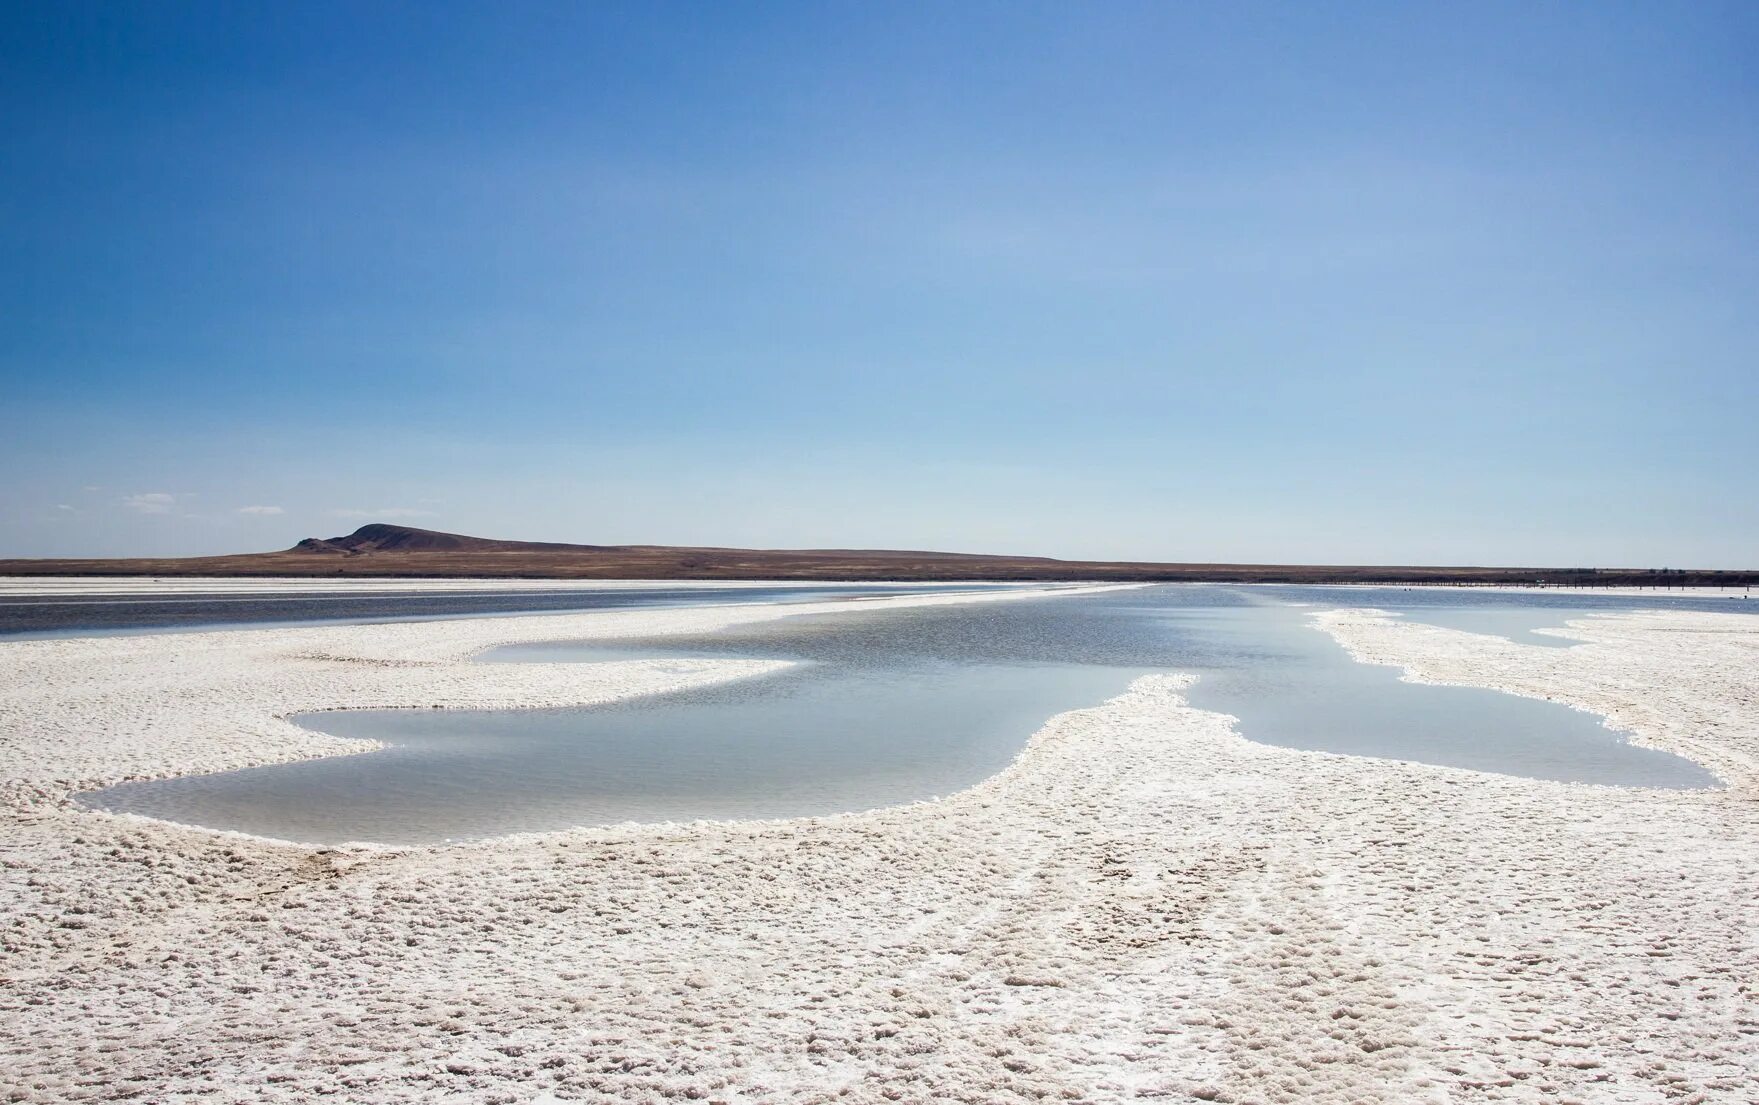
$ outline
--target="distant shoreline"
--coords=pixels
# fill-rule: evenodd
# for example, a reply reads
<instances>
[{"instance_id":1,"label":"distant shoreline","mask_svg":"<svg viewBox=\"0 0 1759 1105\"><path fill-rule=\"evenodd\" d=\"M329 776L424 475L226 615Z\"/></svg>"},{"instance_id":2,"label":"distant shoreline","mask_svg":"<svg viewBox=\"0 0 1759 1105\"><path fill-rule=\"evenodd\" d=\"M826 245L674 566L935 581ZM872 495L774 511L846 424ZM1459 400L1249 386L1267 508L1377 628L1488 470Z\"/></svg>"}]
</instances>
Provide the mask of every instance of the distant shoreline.
<instances>
[{"instance_id":1,"label":"distant shoreline","mask_svg":"<svg viewBox=\"0 0 1759 1105\"><path fill-rule=\"evenodd\" d=\"M1119 583L1175 582L1559 587L1738 588L1759 585L1759 570L1521 567L1517 566L1307 565L1070 561L1043 557L870 549L749 549L631 545L591 545L492 539L372 522L341 538L305 538L289 549L270 552L183 558L80 558L0 560L0 576L257 577L427 579L615 580L732 582Z\"/></svg>"},{"instance_id":2,"label":"distant shoreline","mask_svg":"<svg viewBox=\"0 0 1759 1105\"><path fill-rule=\"evenodd\" d=\"M0 578L171 579L286 579L382 581L481 581L547 583L1051 583L1217 583L1457 587L1544 590L1577 589L1595 594L1621 588L1648 593L1715 589L1739 592L1759 586L1759 570L1678 570L1661 573L1643 569L1548 569L1313 565L1203 565L1084 562L1026 562L1007 557L962 556L905 563L851 560L788 565L769 562L789 554L766 554L745 563L703 565L655 565L648 557L633 560L501 553L479 554L417 552L369 554L342 560L308 554L271 553L179 559L0 559Z\"/></svg>"},{"instance_id":3,"label":"distant shoreline","mask_svg":"<svg viewBox=\"0 0 1759 1105\"><path fill-rule=\"evenodd\" d=\"M7 574L0 570L0 598L100 595L109 596L184 594L270 595L289 590L337 594L454 592L616 590L658 586L685 588L755 589L790 585L928 587L954 585L1027 587L1045 583L1067 584L1176 582L1241 586L1323 586L1507 593L1646 597L1673 594L1704 598L1759 598L1759 586L1715 584L1619 585L1400 582L1353 580L1331 583L1308 580L1209 580L1195 579L1131 581L1088 579L1045 581L986 579L937 580L880 578L856 580L764 578L746 579L501 576L177 574Z\"/></svg>"}]
</instances>

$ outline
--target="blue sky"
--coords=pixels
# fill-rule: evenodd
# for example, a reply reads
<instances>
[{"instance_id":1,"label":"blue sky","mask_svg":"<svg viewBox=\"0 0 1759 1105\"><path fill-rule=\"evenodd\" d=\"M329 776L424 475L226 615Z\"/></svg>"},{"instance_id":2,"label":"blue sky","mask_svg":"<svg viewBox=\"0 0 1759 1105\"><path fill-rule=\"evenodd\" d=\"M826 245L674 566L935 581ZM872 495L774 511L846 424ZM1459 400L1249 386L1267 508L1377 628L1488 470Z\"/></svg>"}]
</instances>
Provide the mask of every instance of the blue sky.
<instances>
[{"instance_id":1,"label":"blue sky","mask_svg":"<svg viewBox=\"0 0 1759 1105\"><path fill-rule=\"evenodd\" d=\"M721 545L905 547L1187 561L1759 566L1759 204L1759 6L1734 4L508 4L6 4L0 10L0 102L8 152L0 172L0 555L181 554L272 548L379 519L510 538Z\"/></svg>"}]
</instances>

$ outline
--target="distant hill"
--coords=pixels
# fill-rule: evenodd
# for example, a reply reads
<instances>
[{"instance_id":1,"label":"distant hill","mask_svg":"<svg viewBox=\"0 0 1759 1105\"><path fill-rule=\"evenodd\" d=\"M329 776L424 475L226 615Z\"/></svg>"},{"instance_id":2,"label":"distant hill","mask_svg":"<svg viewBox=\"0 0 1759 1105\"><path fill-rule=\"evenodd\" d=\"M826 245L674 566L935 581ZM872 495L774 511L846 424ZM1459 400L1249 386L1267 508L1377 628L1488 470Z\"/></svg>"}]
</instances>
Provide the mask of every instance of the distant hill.
<instances>
[{"instance_id":1,"label":"distant hill","mask_svg":"<svg viewBox=\"0 0 1759 1105\"><path fill-rule=\"evenodd\" d=\"M595 545L489 539L376 522L361 527L349 535L327 539L307 538L297 543L289 552L334 552L351 554L392 551L411 552L522 553L550 555L587 554L598 556L653 556L684 555L720 558L773 557L896 559L942 558L964 560L1000 560L1054 564L1063 563L1048 558L1004 557L975 554L918 551L825 549L819 550L747 550L730 548L629 545Z\"/></svg>"},{"instance_id":2,"label":"distant hill","mask_svg":"<svg viewBox=\"0 0 1759 1105\"><path fill-rule=\"evenodd\" d=\"M1719 586L1759 585L1759 571L1679 571L1573 568L1191 564L1066 561L1040 557L897 550L812 549L778 550L630 545L597 545L491 539L375 522L338 538L307 538L282 551L204 557L136 559L0 559L0 575L303 576L758 580L1069 581L1121 581L1528 584Z\"/></svg>"},{"instance_id":3,"label":"distant hill","mask_svg":"<svg viewBox=\"0 0 1759 1105\"><path fill-rule=\"evenodd\" d=\"M352 554L387 551L424 552L601 552L613 547L541 542L496 540L382 523L367 524L348 535L327 539L307 538L294 545L291 552L330 552Z\"/></svg>"}]
</instances>

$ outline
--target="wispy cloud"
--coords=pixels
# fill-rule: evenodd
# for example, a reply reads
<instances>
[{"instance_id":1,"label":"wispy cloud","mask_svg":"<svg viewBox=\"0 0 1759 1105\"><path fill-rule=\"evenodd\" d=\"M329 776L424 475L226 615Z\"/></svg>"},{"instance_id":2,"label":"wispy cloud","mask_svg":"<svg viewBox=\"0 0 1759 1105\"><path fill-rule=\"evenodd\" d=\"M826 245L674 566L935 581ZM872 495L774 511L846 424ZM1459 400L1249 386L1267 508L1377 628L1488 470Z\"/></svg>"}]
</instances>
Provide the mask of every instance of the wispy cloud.
<instances>
[{"instance_id":1,"label":"wispy cloud","mask_svg":"<svg viewBox=\"0 0 1759 1105\"><path fill-rule=\"evenodd\" d=\"M372 509L339 509L329 512L332 516L340 518L377 519L383 520L428 517L434 516L436 512L429 510L407 507L391 507Z\"/></svg>"},{"instance_id":2,"label":"wispy cloud","mask_svg":"<svg viewBox=\"0 0 1759 1105\"><path fill-rule=\"evenodd\" d=\"M250 505L237 508L237 514L253 516L279 516L285 513L284 507L269 505Z\"/></svg>"},{"instance_id":3,"label":"wispy cloud","mask_svg":"<svg viewBox=\"0 0 1759 1105\"><path fill-rule=\"evenodd\" d=\"M122 505L127 509L143 515L160 515L170 513L176 501L176 496L169 493L151 492L124 496L121 500Z\"/></svg>"}]
</instances>

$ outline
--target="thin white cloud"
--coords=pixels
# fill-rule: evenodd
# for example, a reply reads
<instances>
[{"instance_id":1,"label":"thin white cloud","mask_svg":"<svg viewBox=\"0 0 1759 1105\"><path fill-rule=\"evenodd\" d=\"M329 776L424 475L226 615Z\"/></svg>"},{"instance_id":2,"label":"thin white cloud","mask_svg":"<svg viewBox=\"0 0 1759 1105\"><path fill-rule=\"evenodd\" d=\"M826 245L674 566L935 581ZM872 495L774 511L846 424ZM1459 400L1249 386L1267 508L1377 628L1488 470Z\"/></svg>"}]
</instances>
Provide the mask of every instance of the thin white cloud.
<instances>
[{"instance_id":1,"label":"thin white cloud","mask_svg":"<svg viewBox=\"0 0 1759 1105\"><path fill-rule=\"evenodd\" d=\"M170 513L175 503L176 495L160 492L151 492L124 496L120 501L125 508L140 514L151 515L160 515Z\"/></svg>"},{"instance_id":2,"label":"thin white cloud","mask_svg":"<svg viewBox=\"0 0 1759 1105\"><path fill-rule=\"evenodd\" d=\"M275 516L284 515L285 511L283 507L270 505L251 505L238 508L236 512L240 514L252 516Z\"/></svg>"},{"instance_id":3,"label":"thin white cloud","mask_svg":"<svg viewBox=\"0 0 1759 1105\"><path fill-rule=\"evenodd\" d=\"M77 512L78 509L68 504L57 504L56 509L62 512Z\"/></svg>"},{"instance_id":4,"label":"thin white cloud","mask_svg":"<svg viewBox=\"0 0 1759 1105\"><path fill-rule=\"evenodd\" d=\"M333 510L329 513L334 517L384 520L417 518L434 516L435 511L405 507L390 507L364 510L358 509L343 509Z\"/></svg>"}]
</instances>

